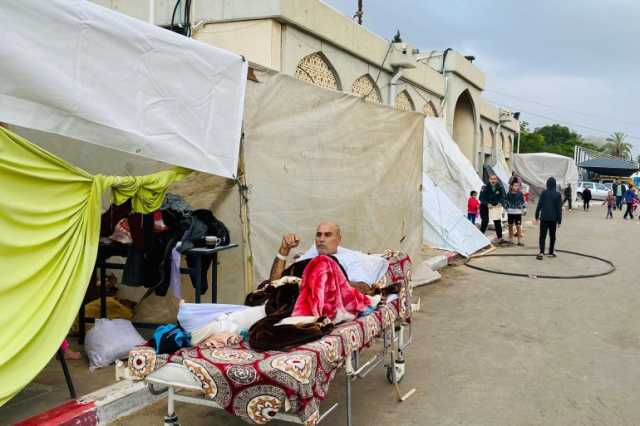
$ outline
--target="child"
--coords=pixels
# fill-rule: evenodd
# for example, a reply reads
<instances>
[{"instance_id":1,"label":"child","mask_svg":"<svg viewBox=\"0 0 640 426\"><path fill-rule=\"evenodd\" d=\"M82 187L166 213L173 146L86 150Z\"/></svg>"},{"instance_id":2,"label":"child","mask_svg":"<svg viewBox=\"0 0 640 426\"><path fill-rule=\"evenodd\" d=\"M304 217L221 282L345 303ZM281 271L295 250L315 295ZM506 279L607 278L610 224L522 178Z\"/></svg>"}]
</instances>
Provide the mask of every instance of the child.
<instances>
[{"instance_id":1,"label":"child","mask_svg":"<svg viewBox=\"0 0 640 426\"><path fill-rule=\"evenodd\" d=\"M526 205L523 194L520 190L518 181L513 180L509 191L506 196L506 204L508 220L509 242L513 243L514 229L514 225L516 230L515 236L517 237L517 245L522 246L524 245L521 240L522 236L522 229L521 225L522 221L522 215Z\"/></svg>"},{"instance_id":2,"label":"child","mask_svg":"<svg viewBox=\"0 0 640 426\"><path fill-rule=\"evenodd\" d=\"M479 212L480 203L477 198L477 191L471 191L468 200L468 219L475 225L476 218Z\"/></svg>"},{"instance_id":3,"label":"child","mask_svg":"<svg viewBox=\"0 0 640 426\"><path fill-rule=\"evenodd\" d=\"M613 211L616 207L616 198L612 190L610 190L606 199L603 203L603 205L607 204L607 214L606 219L610 219L609 218L613 219Z\"/></svg>"}]
</instances>

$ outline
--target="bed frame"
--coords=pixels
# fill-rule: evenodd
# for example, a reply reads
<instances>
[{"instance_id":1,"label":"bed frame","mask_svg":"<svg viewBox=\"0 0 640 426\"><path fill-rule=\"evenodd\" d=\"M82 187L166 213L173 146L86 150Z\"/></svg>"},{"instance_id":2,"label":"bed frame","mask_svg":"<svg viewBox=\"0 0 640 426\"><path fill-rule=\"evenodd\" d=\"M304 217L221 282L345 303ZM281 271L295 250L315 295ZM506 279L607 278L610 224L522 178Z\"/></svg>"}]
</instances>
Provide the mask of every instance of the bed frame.
<instances>
[{"instance_id":1,"label":"bed frame","mask_svg":"<svg viewBox=\"0 0 640 426\"><path fill-rule=\"evenodd\" d=\"M399 385L406 373L405 350L412 342L412 323L404 324L398 319L382 331L382 349L367 361L361 364L359 351L353 351L351 356L347 356L341 367L345 372L346 398L346 426L352 426L352 382L363 378L382 363L386 370L386 377L389 383L395 387L398 402L402 402L414 394L417 389L413 388L403 395ZM175 413L175 402L182 402L210 407L218 409L224 409L219 404L204 397L181 394L182 391L202 391L201 385L195 378L191 384L170 382L164 379L155 377L153 373L145 378L151 392L155 394L167 392L167 414L164 419L164 426L179 426L178 418ZM278 412L274 418L294 424L303 424L297 415L285 412L290 408L285 400L284 412ZM317 424L323 420L338 407L340 403L336 403L320 414ZM185 368L177 364L177 368ZM405 333L409 334L405 340Z\"/></svg>"}]
</instances>

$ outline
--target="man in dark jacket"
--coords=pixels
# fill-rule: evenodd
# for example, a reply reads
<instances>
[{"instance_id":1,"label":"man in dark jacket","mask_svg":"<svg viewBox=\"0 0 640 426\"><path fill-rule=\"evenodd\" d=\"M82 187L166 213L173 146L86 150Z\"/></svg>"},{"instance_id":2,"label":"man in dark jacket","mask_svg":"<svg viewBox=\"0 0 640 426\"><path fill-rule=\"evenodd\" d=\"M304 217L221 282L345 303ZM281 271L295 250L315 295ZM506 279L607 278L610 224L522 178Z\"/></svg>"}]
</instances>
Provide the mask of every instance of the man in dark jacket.
<instances>
[{"instance_id":1,"label":"man in dark jacket","mask_svg":"<svg viewBox=\"0 0 640 426\"><path fill-rule=\"evenodd\" d=\"M489 223L490 216L494 223L497 239L502 240L502 226L501 219L499 218L502 212L502 208L505 204L506 200L506 194L502 185L498 180L497 176L494 174L489 177L489 183L482 188L479 196L480 204L481 225L480 229L483 234L485 233Z\"/></svg>"},{"instance_id":2,"label":"man in dark jacket","mask_svg":"<svg viewBox=\"0 0 640 426\"><path fill-rule=\"evenodd\" d=\"M613 184L612 188L614 195L616 198L616 208L620 210L622 210L622 204L623 196L627 189L624 184L618 181L617 181Z\"/></svg>"},{"instance_id":3,"label":"man in dark jacket","mask_svg":"<svg viewBox=\"0 0 640 426\"><path fill-rule=\"evenodd\" d=\"M561 195L556 189L556 182L555 178L551 177L546 181L546 188L540 196L535 213L535 220L540 222L539 247L540 250L537 259L542 260L544 255L547 232L549 233L550 241L548 257L556 257L554 252L556 237L556 228L560 226L562 219L562 199Z\"/></svg>"}]
</instances>

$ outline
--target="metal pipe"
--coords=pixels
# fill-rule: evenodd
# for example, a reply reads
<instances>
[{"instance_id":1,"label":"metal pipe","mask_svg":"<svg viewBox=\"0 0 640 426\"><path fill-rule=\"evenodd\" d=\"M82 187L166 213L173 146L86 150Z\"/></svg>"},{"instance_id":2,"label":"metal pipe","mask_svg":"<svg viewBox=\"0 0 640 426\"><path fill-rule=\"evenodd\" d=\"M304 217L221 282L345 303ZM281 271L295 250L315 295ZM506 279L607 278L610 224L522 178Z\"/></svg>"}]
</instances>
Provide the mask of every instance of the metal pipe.
<instances>
[{"instance_id":1,"label":"metal pipe","mask_svg":"<svg viewBox=\"0 0 640 426\"><path fill-rule=\"evenodd\" d=\"M401 77L402 75L402 69L398 69L391 79L389 89L389 98L388 105L392 107L394 107L395 102L396 90L395 86Z\"/></svg>"},{"instance_id":2,"label":"metal pipe","mask_svg":"<svg viewBox=\"0 0 640 426\"><path fill-rule=\"evenodd\" d=\"M154 23L155 25L155 0L149 0L149 9L148 22L153 25Z\"/></svg>"}]
</instances>

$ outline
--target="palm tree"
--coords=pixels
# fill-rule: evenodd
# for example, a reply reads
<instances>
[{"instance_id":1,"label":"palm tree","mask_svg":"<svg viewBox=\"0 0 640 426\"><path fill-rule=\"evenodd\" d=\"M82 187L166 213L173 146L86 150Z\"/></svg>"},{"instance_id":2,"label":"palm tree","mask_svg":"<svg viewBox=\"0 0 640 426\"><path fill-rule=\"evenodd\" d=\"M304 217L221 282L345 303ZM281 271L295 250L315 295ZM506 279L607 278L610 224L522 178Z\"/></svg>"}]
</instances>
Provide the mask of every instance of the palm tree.
<instances>
[{"instance_id":1,"label":"palm tree","mask_svg":"<svg viewBox=\"0 0 640 426\"><path fill-rule=\"evenodd\" d=\"M604 148L609 154L613 156L627 159L631 158L631 151L632 147L631 144L624 142L626 137L625 133L619 132L614 132L611 136L607 138L607 144L604 145Z\"/></svg>"}]
</instances>

